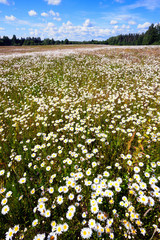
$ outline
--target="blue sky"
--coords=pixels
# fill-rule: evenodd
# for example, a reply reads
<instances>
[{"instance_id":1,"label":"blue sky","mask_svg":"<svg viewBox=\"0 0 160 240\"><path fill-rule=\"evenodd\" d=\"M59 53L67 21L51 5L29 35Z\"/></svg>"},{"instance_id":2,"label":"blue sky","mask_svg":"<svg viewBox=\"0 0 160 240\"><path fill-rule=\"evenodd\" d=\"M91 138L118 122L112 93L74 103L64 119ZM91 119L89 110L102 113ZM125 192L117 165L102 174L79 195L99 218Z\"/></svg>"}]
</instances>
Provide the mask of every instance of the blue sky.
<instances>
[{"instance_id":1,"label":"blue sky","mask_svg":"<svg viewBox=\"0 0 160 240\"><path fill-rule=\"evenodd\" d=\"M85 0L12 0L0 0L0 36L7 36L12 37L14 33L18 37L36 37L47 38L47 37L61 40L67 38L70 40L89 40L94 39L103 40L107 39L111 36L128 33L139 33L147 30L151 23L155 24L160 22L160 0Z\"/></svg>"}]
</instances>

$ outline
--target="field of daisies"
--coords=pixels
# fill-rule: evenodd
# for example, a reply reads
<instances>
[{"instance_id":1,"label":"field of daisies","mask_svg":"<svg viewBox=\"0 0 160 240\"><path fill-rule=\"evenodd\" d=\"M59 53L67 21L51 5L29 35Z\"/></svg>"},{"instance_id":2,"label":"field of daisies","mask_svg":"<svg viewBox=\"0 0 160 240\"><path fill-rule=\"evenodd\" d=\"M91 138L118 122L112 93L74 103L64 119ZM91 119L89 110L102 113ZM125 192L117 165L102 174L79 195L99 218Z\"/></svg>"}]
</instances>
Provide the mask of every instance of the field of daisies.
<instances>
[{"instance_id":1,"label":"field of daisies","mask_svg":"<svg viewBox=\"0 0 160 240\"><path fill-rule=\"evenodd\" d=\"M137 49L121 48L113 48L96 51L68 55L59 57L45 54L26 56L12 56L0 59L0 240L23 239L27 240L100 239L113 239L158 240L160 236L160 135L159 127L160 117L160 50L148 48Z\"/></svg>"}]
</instances>

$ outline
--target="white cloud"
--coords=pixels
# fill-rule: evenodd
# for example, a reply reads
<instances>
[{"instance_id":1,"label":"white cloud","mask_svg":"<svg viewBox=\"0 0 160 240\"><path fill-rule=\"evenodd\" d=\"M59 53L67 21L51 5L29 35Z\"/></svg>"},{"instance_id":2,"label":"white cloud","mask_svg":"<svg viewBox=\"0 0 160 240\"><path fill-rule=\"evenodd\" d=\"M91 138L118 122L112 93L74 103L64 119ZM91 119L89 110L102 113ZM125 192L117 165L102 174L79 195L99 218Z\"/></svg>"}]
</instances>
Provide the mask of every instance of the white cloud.
<instances>
[{"instance_id":1,"label":"white cloud","mask_svg":"<svg viewBox=\"0 0 160 240\"><path fill-rule=\"evenodd\" d=\"M69 21L67 21L66 25L69 26L73 26L73 24Z\"/></svg>"},{"instance_id":2,"label":"white cloud","mask_svg":"<svg viewBox=\"0 0 160 240\"><path fill-rule=\"evenodd\" d=\"M0 0L0 3L4 4L9 5L8 1L6 0Z\"/></svg>"},{"instance_id":3,"label":"white cloud","mask_svg":"<svg viewBox=\"0 0 160 240\"><path fill-rule=\"evenodd\" d=\"M60 14L57 12L52 11L54 10L50 10L49 13L50 15L59 17Z\"/></svg>"},{"instance_id":4,"label":"white cloud","mask_svg":"<svg viewBox=\"0 0 160 240\"><path fill-rule=\"evenodd\" d=\"M45 12L41 13L41 16L45 17L52 16L54 17L53 20L60 21L61 21L61 18L59 16L61 15L57 12L53 12L55 11L51 10L47 13Z\"/></svg>"},{"instance_id":5,"label":"white cloud","mask_svg":"<svg viewBox=\"0 0 160 240\"><path fill-rule=\"evenodd\" d=\"M47 25L49 27L54 27L55 26L54 23L50 22L48 22Z\"/></svg>"},{"instance_id":6,"label":"white cloud","mask_svg":"<svg viewBox=\"0 0 160 240\"><path fill-rule=\"evenodd\" d=\"M6 29L2 27L1 28L0 26L0 31L2 31Z\"/></svg>"},{"instance_id":7,"label":"white cloud","mask_svg":"<svg viewBox=\"0 0 160 240\"><path fill-rule=\"evenodd\" d=\"M40 14L42 15L40 16L47 17L48 17L48 14L44 12Z\"/></svg>"},{"instance_id":8,"label":"white cloud","mask_svg":"<svg viewBox=\"0 0 160 240\"><path fill-rule=\"evenodd\" d=\"M160 1L158 0L139 0L141 1L137 1L136 3L122 7L126 10L134 9L138 8L143 7L149 10L155 10L156 8L160 8Z\"/></svg>"},{"instance_id":9,"label":"white cloud","mask_svg":"<svg viewBox=\"0 0 160 240\"><path fill-rule=\"evenodd\" d=\"M65 39L66 37L66 35L69 40L74 40L78 39L84 41L82 40L89 39L100 39L104 38L107 39L109 35L110 33L111 35L111 30L105 28L105 29L94 26L91 27L90 24L91 24L89 19L89 21L85 21L82 25L74 25L69 21L65 22L67 23L62 23L62 24L58 29L56 26L50 27L47 26L44 30L43 34L42 35L48 36L48 37L56 39Z\"/></svg>"},{"instance_id":10,"label":"white cloud","mask_svg":"<svg viewBox=\"0 0 160 240\"><path fill-rule=\"evenodd\" d=\"M118 23L116 20L111 20L110 23L112 25L114 25Z\"/></svg>"},{"instance_id":11,"label":"white cloud","mask_svg":"<svg viewBox=\"0 0 160 240\"><path fill-rule=\"evenodd\" d=\"M16 17L12 15L10 16L5 16L5 19L9 21L15 21L16 19Z\"/></svg>"},{"instance_id":12,"label":"white cloud","mask_svg":"<svg viewBox=\"0 0 160 240\"><path fill-rule=\"evenodd\" d=\"M114 29L118 29L118 25L116 25L115 24Z\"/></svg>"},{"instance_id":13,"label":"white cloud","mask_svg":"<svg viewBox=\"0 0 160 240\"><path fill-rule=\"evenodd\" d=\"M85 40L97 39L100 40L106 39L111 36L116 35L128 33L129 31L130 26L128 25L124 25L120 26L116 25L111 25L111 27L107 29L107 28L100 27L98 26L92 25L90 19L86 19L81 25L75 25L70 21L69 21L62 23L60 27L58 27L52 22L44 23L42 27L38 28L38 25L32 25L33 29L30 29L30 33L32 37L37 35L37 31L34 30L36 29L38 30L38 35L42 38L54 38L55 40L60 39L58 40L66 39L66 35L69 40L76 40L78 39L82 41Z\"/></svg>"},{"instance_id":14,"label":"white cloud","mask_svg":"<svg viewBox=\"0 0 160 240\"><path fill-rule=\"evenodd\" d=\"M29 16L36 16L37 15L36 11L32 10L31 10L28 12Z\"/></svg>"},{"instance_id":15,"label":"white cloud","mask_svg":"<svg viewBox=\"0 0 160 240\"><path fill-rule=\"evenodd\" d=\"M128 25L123 24L121 28L124 29L129 29L131 27Z\"/></svg>"},{"instance_id":16,"label":"white cloud","mask_svg":"<svg viewBox=\"0 0 160 240\"><path fill-rule=\"evenodd\" d=\"M86 19L84 23L83 24L84 27L92 27L93 26L90 20L91 19Z\"/></svg>"},{"instance_id":17,"label":"white cloud","mask_svg":"<svg viewBox=\"0 0 160 240\"><path fill-rule=\"evenodd\" d=\"M128 24L133 25L137 24L136 23L136 22L131 20L131 21L128 22Z\"/></svg>"},{"instance_id":18,"label":"white cloud","mask_svg":"<svg viewBox=\"0 0 160 240\"><path fill-rule=\"evenodd\" d=\"M55 16L56 16L56 13L52 10L49 11L50 15Z\"/></svg>"},{"instance_id":19,"label":"white cloud","mask_svg":"<svg viewBox=\"0 0 160 240\"><path fill-rule=\"evenodd\" d=\"M49 5L59 5L61 2L61 0L44 0L47 1Z\"/></svg>"},{"instance_id":20,"label":"white cloud","mask_svg":"<svg viewBox=\"0 0 160 240\"><path fill-rule=\"evenodd\" d=\"M61 21L61 18L57 17L52 18L56 21Z\"/></svg>"},{"instance_id":21,"label":"white cloud","mask_svg":"<svg viewBox=\"0 0 160 240\"><path fill-rule=\"evenodd\" d=\"M151 24L152 23L146 22L143 24L138 24L137 28L140 29L144 29L148 28Z\"/></svg>"},{"instance_id":22,"label":"white cloud","mask_svg":"<svg viewBox=\"0 0 160 240\"><path fill-rule=\"evenodd\" d=\"M36 29L32 30L31 28L30 31L30 35L33 37L38 37L39 35L39 31Z\"/></svg>"}]
</instances>

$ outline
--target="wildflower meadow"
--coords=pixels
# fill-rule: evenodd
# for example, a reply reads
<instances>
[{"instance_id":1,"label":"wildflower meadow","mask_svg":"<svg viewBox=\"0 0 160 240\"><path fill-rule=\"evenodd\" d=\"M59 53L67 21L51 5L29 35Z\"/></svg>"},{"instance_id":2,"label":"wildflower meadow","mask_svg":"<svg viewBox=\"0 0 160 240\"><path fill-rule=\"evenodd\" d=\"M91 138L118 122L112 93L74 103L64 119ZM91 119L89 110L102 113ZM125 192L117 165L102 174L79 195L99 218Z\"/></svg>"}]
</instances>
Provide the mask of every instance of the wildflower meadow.
<instances>
[{"instance_id":1,"label":"wildflower meadow","mask_svg":"<svg viewBox=\"0 0 160 240\"><path fill-rule=\"evenodd\" d=\"M160 115L160 48L145 47L141 48L112 48L87 51L62 55L42 54L2 56L0 60L0 240L20 239L31 240L50 240L113 239L120 240L129 239L160 240L160 133L159 129Z\"/></svg>"}]
</instances>

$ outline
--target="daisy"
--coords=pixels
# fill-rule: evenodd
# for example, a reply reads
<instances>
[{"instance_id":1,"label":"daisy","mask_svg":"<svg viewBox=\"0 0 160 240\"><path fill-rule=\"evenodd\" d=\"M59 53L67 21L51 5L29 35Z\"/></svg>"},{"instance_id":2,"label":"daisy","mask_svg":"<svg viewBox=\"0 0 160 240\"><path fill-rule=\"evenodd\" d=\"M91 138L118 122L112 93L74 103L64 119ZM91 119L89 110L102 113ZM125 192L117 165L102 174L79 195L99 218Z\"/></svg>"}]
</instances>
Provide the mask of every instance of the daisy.
<instances>
[{"instance_id":1,"label":"daisy","mask_svg":"<svg viewBox=\"0 0 160 240\"><path fill-rule=\"evenodd\" d=\"M47 218L51 216L51 211L50 210L46 210L45 213L45 217Z\"/></svg>"},{"instance_id":2,"label":"daisy","mask_svg":"<svg viewBox=\"0 0 160 240\"><path fill-rule=\"evenodd\" d=\"M139 199L139 202L144 203L142 204L147 205L148 201L148 197L144 195L140 195L138 199Z\"/></svg>"},{"instance_id":3,"label":"daisy","mask_svg":"<svg viewBox=\"0 0 160 240\"><path fill-rule=\"evenodd\" d=\"M38 219L36 219L32 222L32 226L35 227L38 223Z\"/></svg>"},{"instance_id":4,"label":"daisy","mask_svg":"<svg viewBox=\"0 0 160 240\"><path fill-rule=\"evenodd\" d=\"M2 206L6 204L8 200L7 198L3 198L1 202L1 204Z\"/></svg>"},{"instance_id":5,"label":"daisy","mask_svg":"<svg viewBox=\"0 0 160 240\"><path fill-rule=\"evenodd\" d=\"M138 183L140 184L140 187L142 190L147 189L147 184L143 182Z\"/></svg>"},{"instance_id":6,"label":"daisy","mask_svg":"<svg viewBox=\"0 0 160 240\"><path fill-rule=\"evenodd\" d=\"M74 198L74 194L70 193L68 197L70 199L68 200L73 200Z\"/></svg>"},{"instance_id":7,"label":"daisy","mask_svg":"<svg viewBox=\"0 0 160 240\"><path fill-rule=\"evenodd\" d=\"M67 210L66 217L69 221L70 220L73 218L74 214L74 212L68 211Z\"/></svg>"},{"instance_id":8,"label":"daisy","mask_svg":"<svg viewBox=\"0 0 160 240\"><path fill-rule=\"evenodd\" d=\"M94 219L90 219L88 222L89 229L90 228L92 228L90 229L95 228L96 224L96 221Z\"/></svg>"},{"instance_id":9,"label":"daisy","mask_svg":"<svg viewBox=\"0 0 160 240\"><path fill-rule=\"evenodd\" d=\"M60 206L63 202L63 196L61 195L60 194L57 198L57 202Z\"/></svg>"},{"instance_id":10,"label":"daisy","mask_svg":"<svg viewBox=\"0 0 160 240\"><path fill-rule=\"evenodd\" d=\"M144 236L146 234L146 230L144 228L140 228L141 234Z\"/></svg>"},{"instance_id":11,"label":"daisy","mask_svg":"<svg viewBox=\"0 0 160 240\"><path fill-rule=\"evenodd\" d=\"M114 233L110 233L109 235L110 239L114 239Z\"/></svg>"},{"instance_id":12,"label":"daisy","mask_svg":"<svg viewBox=\"0 0 160 240\"><path fill-rule=\"evenodd\" d=\"M66 193L68 192L68 187L66 186L63 187L63 192Z\"/></svg>"},{"instance_id":13,"label":"daisy","mask_svg":"<svg viewBox=\"0 0 160 240\"><path fill-rule=\"evenodd\" d=\"M22 178L18 181L21 185L22 184L26 182L26 178L22 177L24 178Z\"/></svg>"},{"instance_id":14,"label":"daisy","mask_svg":"<svg viewBox=\"0 0 160 240\"><path fill-rule=\"evenodd\" d=\"M13 236L14 232L14 230L10 228L9 227L9 231L7 233L6 231L6 236L5 240L11 240Z\"/></svg>"},{"instance_id":15,"label":"daisy","mask_svg":"<svg viewBox=\"0 0 160 240\"><path fill-rule=\"evenodd\" d=\"M51 195L54 191L54 188L52 187L51 186L48 190L48 191Z\"/></svg>"},{"instance_id":16,"label":"daisy","mask_svg":"<svg viewBox=\"0 0 160 240\"><path fill-rule=\"evenodd\" d=\"M33 240L44 240L45 238L45 234L37 234L34 238Z\"/></svg>"},{"instance_id":17,"label":"daisy","mask_svg":"<svg viewBox=\"0 0 160 240\"><path fill-rule=\"evenodd\" d=\"M56 231L58 235L62 234L63 229L63 225L61 224L59 224L58 226L57 224Z\"/></svg>"},{"instance_id":18,"label":"daisy","mask_svg":"<svg viewBox=\"0 0 160 240\"><path fill-rule=\"evenodd\" d=\"M57 234L54 232L52 232L48 235L47 240L57 240Z\"/></svg>"},{"instance_id":19,"label":"daisy","mask_svg":"<svg viewBox=\"0 0 160 240\"><path fill-rule=\"evenodd\" d=\"M15 234L16 233L19 231L19 225L15 225L13 229Z\"/></svg>"},{"instance_id":20,"label":"daisy","mask_svg":"<svg viewBox=\"0 0 160 240\"><path fill-rule=\"evenodd\" d=\"M36 193L35 192L35 188L34 188L29 192L32 194Z\"/></svg>"},{"instance_id":21,"label":"daisy","mask_svg":"<svg viewBox=\"0 0 160 240\"><path fill-rule=\"evenodd\" d=\"M5 171L6 170L0 170L0 176L4 175Z\"/></svg>"},{"instance_id":22,"label":"daisy","mask_svg":"<svg viewBox=\"0 0 160 240\"><path fill-rule=\"evenodd\" d=\"M74 213L76 210L75 206L73 205L72 205L68 207L68 210Z\"/></svg>"},{"instance_id":23,"label":"daisy","mask_svg":"<svg viewBox=\"0 0 160 240\"><path fill-rule=\"evenodd\" d=\"M6 194L6 198L8 198L12 195L12 191L8 191Z\"/></svg>"},{"instance_id":24,"label":"daisy","mask_svg":"<svg viewBox=\"0 0 160 240\"><path fill-rule=\"evenodd\" d=\"M150 185L157 183L158 181L155 177L151 177L149 180L149 184L152 184Z\"/></svg>"},{"instance_id":25,"label":"daisy","mask_svg":"<svg viewBox=\"0 0 160 240\"><path fill-rule=\"evenodd\" d=\"M51 166L47 166L46 169L46 171L50 171L51 170Z\"/></svg>"},{"instance_id":26,"label":"daisy","mask_svg":"<svg viewBox=\"0 0 160 240\"><path fill-rule=\"evenodd\" d=\"M95 206L91 206L91 212L95 214L99 211L99 209L98 205L93 205Z\"/></svg>"},{"instance_id":27,"label":"daisy","mask_svg":"<svg viewBox=\"0 0 160 240\"><path fill-rule=\"evenodd\" d=\"M67 231L69 227L67 223L64 223L63 226L63 231L66 232Z\"/></svg>"},{"instance_id":28,"label":"daisy","mask_svg":"<svg viewBox=\"0 0 160 240\"><path fill-rule=\"evenodd\" d=\"M51 223L52 231L55 231L56 229L56 224L57 226L56 221L52 221Z\"/></svg>"},{"instance_id":29,"label":"daisy","mask_svg":"<svg viewBox=\"0 0 160 240\"><path fill-rule=\"evenodd\" d=\"M41 213L44 209L45 211L45 203L44 202L40 202L37 207L38 207L38 209Z\"/></svg>"},{"instance_id":30,"label":"daisy","mask_svg":"<svg viewBox=\"0 0 160 240\"><path fill-rule=\"evenodd\" d=\"M82 195L78 195L77 197L77 201L81 201L83 198L83 196Z\"/></svg>"},{"instance_id":31,"label":"daisy","mask_svg":"<svg viewBox=\"0 0 160 240\"><path fill-rule=\"evenodd\" d=\"M89 239L90 238L92 234L92 230L89 228L83 228L81 231L81 237L84 239Z\"/></svg>"},{"instance_id":32,"label":"daisy","mask_svg":"<svg viewBox=\"0 0 160 240\"><path fill-rule=\"evenodd\" d=\"M134 167L134 172L136 173L140 172L140 168L138 167Z\"/></svg>"},{"instance_id":33,"label":"daisy","mask_svg":"<svg viewBox=\"0 0 160 240\"><path fill-rule=\"evenodd\" d=\"M8 205L6 205L2 208L1 213L4 215L8 213L10 209Z\"/></svg>"}]
</instances>

